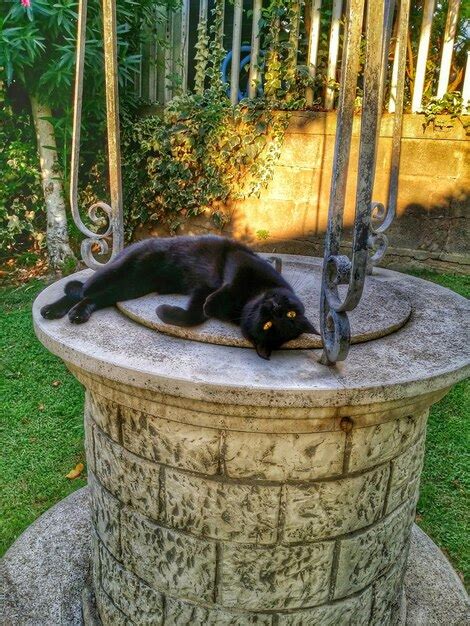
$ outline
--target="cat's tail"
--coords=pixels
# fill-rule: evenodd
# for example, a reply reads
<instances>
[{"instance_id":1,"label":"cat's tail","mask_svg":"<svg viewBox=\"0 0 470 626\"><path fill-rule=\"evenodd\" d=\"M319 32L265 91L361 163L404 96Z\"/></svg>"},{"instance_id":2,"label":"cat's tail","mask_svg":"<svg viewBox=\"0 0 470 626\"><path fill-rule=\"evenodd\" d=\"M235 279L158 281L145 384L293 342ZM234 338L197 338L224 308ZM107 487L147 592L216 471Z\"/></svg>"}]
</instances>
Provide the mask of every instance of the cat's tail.
<instances>
[{"instance_id":1,"label":"cat's tail","mask_svg":"<svg viewBox=\"0 0 470 626\"><path fill-rule=\"evenodd\" d=\"M64 286L65 295L58 300L42 307L40 313L46 319L59 319L66 315L71 308L81 300L82 300L83 288L84 283L73 279Z\"/></svg>"}]
</instances>

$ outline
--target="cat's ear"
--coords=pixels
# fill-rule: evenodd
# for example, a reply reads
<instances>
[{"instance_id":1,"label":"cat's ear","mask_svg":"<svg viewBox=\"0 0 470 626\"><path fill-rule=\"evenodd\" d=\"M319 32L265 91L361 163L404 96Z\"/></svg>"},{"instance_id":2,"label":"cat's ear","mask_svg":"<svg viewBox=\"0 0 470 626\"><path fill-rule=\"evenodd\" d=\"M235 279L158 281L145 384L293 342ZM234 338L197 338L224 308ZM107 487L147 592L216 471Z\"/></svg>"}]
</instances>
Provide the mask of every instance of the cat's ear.
<instances>
[{"instance_id":1,"label":"cat's ear","mask_svg":"<svg viewBox=\"0 0 470 626\"><path fill-rule=\"evenodd\" d=\"M301 327L301 332L319 335L320 334L316 329L312 323L305 317L301 317L303 318L299 321L301 322L300 329Z\"/></svg>"},{"instance_id":2,"label":"cat's ear","mask_svg":"<svg viewBox=\"0 0 470 626\"><path fill-rule=\"evenodd\" d=\"M258 356L266 360L269 360L271 355L272 351L268 346L261 344L255 344L255 348L257 352Z\"/></svg>"}]
</instances>

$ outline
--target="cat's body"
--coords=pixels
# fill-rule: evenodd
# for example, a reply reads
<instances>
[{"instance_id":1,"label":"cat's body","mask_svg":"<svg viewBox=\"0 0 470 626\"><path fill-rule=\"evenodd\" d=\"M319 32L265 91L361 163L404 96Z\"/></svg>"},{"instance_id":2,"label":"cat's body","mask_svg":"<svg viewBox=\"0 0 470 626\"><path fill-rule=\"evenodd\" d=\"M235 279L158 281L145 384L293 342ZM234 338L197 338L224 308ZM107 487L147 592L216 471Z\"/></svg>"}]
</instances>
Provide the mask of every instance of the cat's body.
<instances>
[{"instance_id":1,"label":"cat's body","mask_svg":"<svg viewBox=\"0 0 470 626\"><path fill-rule=\"evenodd\" d=\"M82 323L88 320L93 311L154 292L161 294L189 294L187 309L162 304L157 309L158 316L166 323L182 326L194 326L211 317L240 324L244 336L250 340L263 358L269 358L271 351L304 332L317 332L304 315L304 308L291 287L272 265L245 246L229 239L210 235L197 237L152 238L133 244L122 251L110 264L94 273L85 283L74 281L67 283L64 297L42 308L40 313L47 319L61 318L68 313L71 323Z\"/></svg>"}]
</instances>

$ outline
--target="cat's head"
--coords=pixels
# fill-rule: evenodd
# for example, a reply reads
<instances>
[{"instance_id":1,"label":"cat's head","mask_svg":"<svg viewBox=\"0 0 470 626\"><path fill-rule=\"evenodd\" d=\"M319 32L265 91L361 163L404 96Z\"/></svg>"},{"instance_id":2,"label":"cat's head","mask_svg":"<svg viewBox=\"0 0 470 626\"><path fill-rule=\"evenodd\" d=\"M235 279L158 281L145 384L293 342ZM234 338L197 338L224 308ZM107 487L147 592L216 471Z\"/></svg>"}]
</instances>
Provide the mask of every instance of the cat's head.
<instances>
[{"instance_id":1,"label":"cat's head","mask_svg":"<svg viewBox=\"0 0 470 626\"><path fill-rule=\"evenodd\" d=\"M304 306L297 296L287 288L277 288L269 290L246 304L243 310L241 320L241 329L245 337L252 342L259 356L265 359L269 359L272 351L278 349L286 342L297 338L303 333L319 334L304 313Z\"/></svg>"}]
</instances>

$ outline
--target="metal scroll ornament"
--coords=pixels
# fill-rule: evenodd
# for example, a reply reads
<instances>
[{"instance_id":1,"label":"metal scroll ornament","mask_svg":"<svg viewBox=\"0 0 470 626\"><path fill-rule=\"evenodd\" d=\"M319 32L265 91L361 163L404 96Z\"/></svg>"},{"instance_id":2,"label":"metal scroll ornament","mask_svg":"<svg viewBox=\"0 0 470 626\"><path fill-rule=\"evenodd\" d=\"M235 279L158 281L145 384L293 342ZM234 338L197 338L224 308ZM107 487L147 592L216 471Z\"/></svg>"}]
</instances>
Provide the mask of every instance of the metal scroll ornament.
<instances>
[{"instance_id":1,"label":"metal scroll ornament","mask_svg":"<svg viewBox=\"0 0 470 626\"><path fill-rule=\"evenodd\" d=\"M88 267L96 270L107 263L97 261L94 255L102 256L107 254L109 262L123 247L123 213L121 171L118 93L116 24L115 0L103 0L103 21L107 124L109 170L110 204L101 201L94 204L88 209L88 217L94 230L87 227L82 220L78 205L78 180L80 145L80 132L82 108L84 65L86 38L87 0L79 0L75 82L71 167L70 200L73 219L77 227L86 236L81 245L82 258ZM111 254L109 255L109 240L112 240ZM103 231L103 220L107 225Z\"/></svg>"},{"instance_id":2,"label":"metal scroll ornament","mask_svg":"<svg viewBox=\"0 0 470 626\"><path fill-rule=\"evenodd\" d=\"M320 309L321 331L324 348L321 362L330 365L345 359L350 348L350 328L348 313L356 307L362 297L367 271L385 255L387 244L385 232L393 221L396 206L402 122L406 43L410 0L401 0L398 21L398 29L395 91L396 96L389 189L387 207L380 203L372 201L377 149L391 30L393 21L394 0L367 3L365 32L366 50L357 184L351 257L340 254L347 179L356 92L360 62L361 40L365 0L349 0L347 8L345 39L343 48L342 73L339 97L335 148L325 246Z\"/></svg>"}]
</instances>

